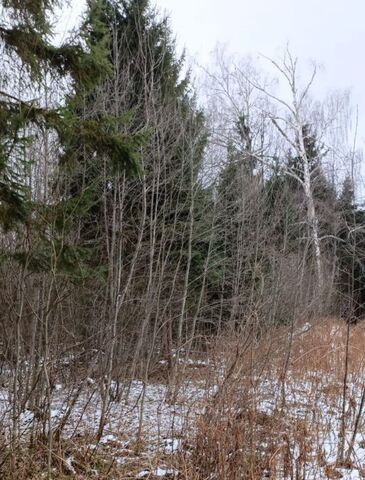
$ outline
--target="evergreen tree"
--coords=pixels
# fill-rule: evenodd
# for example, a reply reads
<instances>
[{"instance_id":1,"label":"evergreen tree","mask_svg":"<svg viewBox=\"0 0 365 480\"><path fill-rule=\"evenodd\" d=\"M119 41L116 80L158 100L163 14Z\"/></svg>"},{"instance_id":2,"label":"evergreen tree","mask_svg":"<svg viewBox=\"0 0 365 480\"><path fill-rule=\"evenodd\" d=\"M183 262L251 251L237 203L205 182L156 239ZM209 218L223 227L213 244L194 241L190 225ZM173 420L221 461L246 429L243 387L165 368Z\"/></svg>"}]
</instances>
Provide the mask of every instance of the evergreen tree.
<instances>
[{"instance_id":1,"label":"evergreen tree","mask_svg":"<svg viewBox=\"0 0 365 480\"><path fill-rule=\"evenodd\" d=\"M353 183L351 178L347 176L344 181L341 193L337 203L339 217L339 221L337 235L338 239L337 246L338 270L338 288L340 296L340 302L344 311L342 313L347 321L354 321L360 316L364 314L365 296L365 238L363 227L365 224L365 211L355 203Z\"/></svg>"},{"instance_id":2,"label":"evergreen tree","mask_svg":"<svg viewBox=\"0 0 365 480\"><path fill-rule=\"evenodd\" d=\"M267 245L266 229L263 221L264 209L264 186L260 175L255 174L256 158L252 151L252 142L251 133L245 117L241 116L236 123L232 138L227 149L227 163L220 174L217 187L217 192L219 207L217 226L218 235L216 247L220 253L221 277L221 307L222 320L227 321L232 325L239 325L240 319L253 309L260 295L264 279L267 273L267 258L265 253ZM237 136L238 142L234 141Z\"/></svg>"},{"instance_id":3,"label":"evergreen tree","mask_svg":"<svg viewBox=\"0 0 365 480\"><path fill-rule=\"evenodd\" d=\"M99 91L86 96L83 108L84 115L97 117L101 111L118 112L120 121L116 128L124 131L141 132L144 139L143 147L140 151L141 163L140 175L143 175L147 184L151 183L157 169L163 168L164 181L157 193L148 193L147 206L149 217L152 208L159 212L171 194L179 204L181 229L189 211L189 199L187 194L191 180L191 160L193 164L193 178L197 178L205 143L204 118L197 108L189 89L188 78L182 78L182 59L177 58L167 19L159 19L146 0L134 0L119 2L103 0L98 19L109 33L108 52L113 71L113 80L105 82ZM89 218L85 218L81 227L83 239L87 242L103 237L103 233L97 230L106 222L101 221L105 212L101 194L105 186L100 175L100 158L87 155L79 148L71 150L78 152L78 174L73 176L70 185L70 195L76 198L82 189L86 189L93 200L93 207L89 212ZM127 209L135 214L142 209L142 199L138 205L136 199L141 198L141 183L140 176L128 181L125 203L131 204ZM109 184L108 201L112 202L114 188L121 179L113 178L113 171L108 171L107 176ZM171 222L175 214L174 208L165 219ZM175 180L178 171L185 186Z\"/></svg>"},{"instance_id":4,"label":"evergreen tree","mask_svg":"<svg viewBox=\"0 0 365 480\"><path fill-rule=\"evenodd\" d=\"M0 92L0 121L2 128L0 142L0 225L6 230L14 227L17 222L33 225L32 230L39 231L40 239L32 248L32 252L17 252L16 257L23 263L27 258L28 266L37 270L49 270L53 262L52 253L56 245L57 268L73 270L82 264L83 254L78 245L66 245L64 236L67 231L71 232L76 219L92 208L92 201L89 190L84 190L77 198L69 198L61 184L67 182L80 151L93 158L101 156L109 162L115 171L135 172L137 168L136 150L139 143L139 138L122 134L116 127L120 119L110 114L100 113L95 117L82 116L82 106L85 95L90 95L112 72L108 56L109 35L105 27L99 20L102 4L99 0L89 0L87 12L80 28L79 39L67 42L58 47L51 44L52 32L50 20L55 2L3 2L6 14L0 29L0 38L6 51L18 67L20 63L28 73L29 82L24 87L24 98L17 98L5 91ZM28 154L30 145L38 140L38 132L57 135L59 147L59 158L54 163L54 170L60 172L55 180L55 189L51 205L35 205L29 193L23 172L28 171L31 160ZM58 84L63 79L67 82L69 93L66 103L54 107L28 100L30 84L43 83L48 74Z\"/></svg>"},{"instance_id":5,"label":"evergreen tree","mask_svg":"<svg viewBox=\"0 0 365 480\"><path fill-rule=\"evenodd\" d=\"M17 220L26 221L27 202L20 173L27 162L26 148L34 138L34 129L52 130L57 132L60 142L63 162L70 161L75 155L75 142L93 154L102 152L109 157L114 164L121 164L123 168L135 170L136 162L131 145L131 140L113 131L114 121L109 115L90 120L81 118L75 105L81 100L79 95L93 89L111 71L107 56L106 43L107 33L96 19L101 3L97 0L90 0L88 13L81 28L79 41L67 42L58 47L51 44L52 34L50 19L55 2L20 2L15 0L3 2L4 15L0 30L0 39L8 55L12 57L19 67L19 61L28 72L30 82L39 82L49 72L61 78L69 76L71 80L70 89L74 92L72 101L64 107L54 108L44 108L36 103L27 100L27 91L24 92L24 98L18 98L5 91L1 91L0 115L1 129L0 150L1 196L2 226L7 229ZM6 71L5 57L2 69Z\"/></svg>"}]
</instances>

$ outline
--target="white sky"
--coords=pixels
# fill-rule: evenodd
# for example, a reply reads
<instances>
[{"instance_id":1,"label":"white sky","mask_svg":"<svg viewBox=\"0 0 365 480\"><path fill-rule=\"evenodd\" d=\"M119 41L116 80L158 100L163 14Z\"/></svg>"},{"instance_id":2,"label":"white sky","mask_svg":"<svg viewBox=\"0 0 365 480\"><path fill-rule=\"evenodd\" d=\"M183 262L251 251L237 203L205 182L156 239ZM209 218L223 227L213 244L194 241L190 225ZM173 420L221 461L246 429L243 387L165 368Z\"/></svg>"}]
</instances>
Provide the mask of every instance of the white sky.
<instances>
[{"instance_id":1,"label":"white sky","mask_svg":"<svg viewBox=\"0 0 365 480\"><path fill-rule=\"evenodd\" d=\"M259 53L278 58L288 42L291 51L305 63L313 60L323 65L317 79L317 92L322 93L328 90L351 88L353 103L359 107L359 146L365 143L365 68L364 63L365 51L365 0L198 0L156 0L157 5L169 14L173 31L176 35L179 46L186 46L187 53L203 64L209 62L209 56L218 42L225 44L231 52L243 56L249 54L254 56Z\"/></svg>"},{"instance_id":2,"label":"white sky","mask_svg":"<svg viewBox=\"0 0 365 480\"><path fill-rule=\"evenodd\" d=\"M189 57L194 57L200 63L205 64L209 62L210 54L218 43L225 44L230 52L244 56L250 54L254 57L259 53L277 58L288 42L291 51L305 63L312 60L324 65L317 79L317 92L321 94L328 90L351 88L353 103L359 107L359 127L358 144L362 147L365 143L365 68L364 64L365 30L365 0L201 0L153 0L158 8L168 14L171 20L171 25L180 49L185 48ZM67 24L72 24L84 5L84 0L71 0L71 9L65 15Z\"/></svg>"}]
</instances>

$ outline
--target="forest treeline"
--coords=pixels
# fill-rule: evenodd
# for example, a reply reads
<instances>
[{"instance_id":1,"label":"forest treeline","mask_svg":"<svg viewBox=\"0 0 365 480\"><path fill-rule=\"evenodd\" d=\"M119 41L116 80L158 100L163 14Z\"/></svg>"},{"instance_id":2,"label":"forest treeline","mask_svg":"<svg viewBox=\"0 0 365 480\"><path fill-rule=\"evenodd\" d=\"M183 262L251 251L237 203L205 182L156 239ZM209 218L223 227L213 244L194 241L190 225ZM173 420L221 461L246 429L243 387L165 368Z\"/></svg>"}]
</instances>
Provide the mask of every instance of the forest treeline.
<instances>
[{"instance_id":1,"label":"forest treeline","mask_svg":"<svg viewBox=\"0 0 365 480\"><path fill-rule=\"evenodd\" d=\"M80 26L65 40L53 35L52 23L60 1L2 0L0 31L1 52L0 85L0 335L2 363L13 372L14 408L21 409L26 398L44 409L58 364L64 358L77 358L77 367L88 370L83 376L103 379L102 391L106 397L114 380L137 375L147 379L159 359L165 358L171 379L182 351L203 348L207 339L228 331L247 331L247 338L294 319L339 314L349 321L361 317L365 298L364 243L365 210L357 205L359 156L348 137L350 112L348 94L335 93L315 102L310 94L316 71L304 82L297 59L287 51L282 62L267 61L284 86L280 88L249 59L237 60L218 48L213 67L201 72L201 94L197 95L191 76L177 50L168 20L159 14L147 0L89 0ZM17 416L14 411L14 436Z\"/></svg>"}]
</instances>

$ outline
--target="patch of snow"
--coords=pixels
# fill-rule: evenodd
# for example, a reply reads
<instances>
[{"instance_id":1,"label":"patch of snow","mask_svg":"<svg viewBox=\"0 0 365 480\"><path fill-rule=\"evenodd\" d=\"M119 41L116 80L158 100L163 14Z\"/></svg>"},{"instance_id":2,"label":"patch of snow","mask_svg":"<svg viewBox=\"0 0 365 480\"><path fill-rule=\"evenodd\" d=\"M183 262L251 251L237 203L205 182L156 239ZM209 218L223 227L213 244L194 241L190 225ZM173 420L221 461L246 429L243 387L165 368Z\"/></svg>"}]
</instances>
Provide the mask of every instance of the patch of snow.
<instances>
[{"instance_id":1,"label":"patch of snow","mask_svg":"<svg viewBox=\"0 0 365 480\"><path fill-rule=\"evenodd\" d=\"M101 438L99 443L103 445L111 442L120 443L119 439L113 434L108 434L106 435L105 435Z\"/></svg>"},{"instance_id":2,"label":"patch of snow","mask_svg":"<svg viewBox=\"0 0 365 480\"><path fill-rule=\"evenodd\" d=\"M181 445L181 439L175 438L164 439L164 452L167 454L175 453L180 447Z\"/></svg>"},{"instance_id":3,"label":"patch of snow","mask_svg":"<svg viewBox=\"0 0 365 480\"><path fill-rule=\"evenodd\" d=\"M136 477L137 478L144 478L148 476L149 474L150 476L150 471L148 470L144 470L140 472L139 472Z\"/></svg>"},{"instance_id":4,"label":"patch of snow","mask_svg":"<svg viewBox=\"0 0 365 480\"><path fill-rule=\"evenodd\" d=\"M166 476L170 477L174 477L176 476L178 472L175 469L163 467L157 467L156 471L155 469L153 473L153 474L158 477L166 477Z\"/></svg>"},{"instance_id":5,"label":"patch of snow","mask_svg":"<svg viewBox=\"0 0 365 480\"><path fill-rule=\"evenodd\" d=\"M305 324L294 332L294 335L297 336L307 332L312 328L312 325L308 322L305 323Z\"/></svg>"},{"instance_id":6,"label":"patch of snow","mask_svg":"<svg viewBox=\"0 0 365 480\"><path fill-rule=\"evenodd\" d=\"M76 475L76 471L72 464L72 463L74 460L75 459L71 456L65 459L65 464L69 472L73 474L74 475Z\"/></svg>"}]
</instances>

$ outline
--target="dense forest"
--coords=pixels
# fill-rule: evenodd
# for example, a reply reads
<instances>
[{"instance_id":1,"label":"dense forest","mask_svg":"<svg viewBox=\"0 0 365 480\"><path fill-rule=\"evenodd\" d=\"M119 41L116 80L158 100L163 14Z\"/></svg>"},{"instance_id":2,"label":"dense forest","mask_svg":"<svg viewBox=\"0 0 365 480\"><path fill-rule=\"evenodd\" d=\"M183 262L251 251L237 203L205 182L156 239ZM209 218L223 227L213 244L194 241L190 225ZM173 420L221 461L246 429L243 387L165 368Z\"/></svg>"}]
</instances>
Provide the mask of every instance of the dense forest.
<instances>
[{"instance_id":1,"label":"dense forest","mask_svg":"<svg viewBox=\"0 0 365 480\"><path fill-rule=\"evenodd\" d=\"M147 0L88 0L80 25L61 40L54 32L60 0L1 0L0 12L0 355L1 374L0 459L1 478L184 478L189 479L340 478L305 474L283 446L283 471L266 469L261 423L236 411L251 403L247 396L264 365L272 365L279 348L284 371L276 371L282 409L297 328L312 329L322 319L335 318L344 332L345 359L335 361L344 368L342 404L337 461L347 466L355 443L345 444L345 411L352 400L347 397L352 330L361 325L365 300L365 209L361 204L361 153L356 146L356 120L348 93L334 92L318 100L312 93L318 74L315 66L309 71L287 48L280 60L268 59L266 72L250 58L237 58L218 47L209 68L199 68L196 81L178 52L168 20ZM136 381L141 387L136 399L137 425L134 459L143 451L145 419L151 385L163 385L165 405L175 405L192 370L205 371L214 360L214 373L206 373L206 414L190 438L199 443L174 456L174 468L129 470L113 458L107 469L101 462L111 433L110 418L119 403L133 404ZM237 448L239 436L227 419L227 457L213 449L217 418L226 419L228 399L232 397L236 421L248 435ZM72 453L78 438L90 436L101 449L100 455L89 450ZM98 404L91 431L79 427L88 405ZM235 376L252 383L232 394ZM232 444L243 456L231 465ZM354 440L361 421L364 395L354 431ZM280 346L269 346L269 338L281 337ZM212 456L197 455L199 445Z\"/></svg>"}]
</instances>

